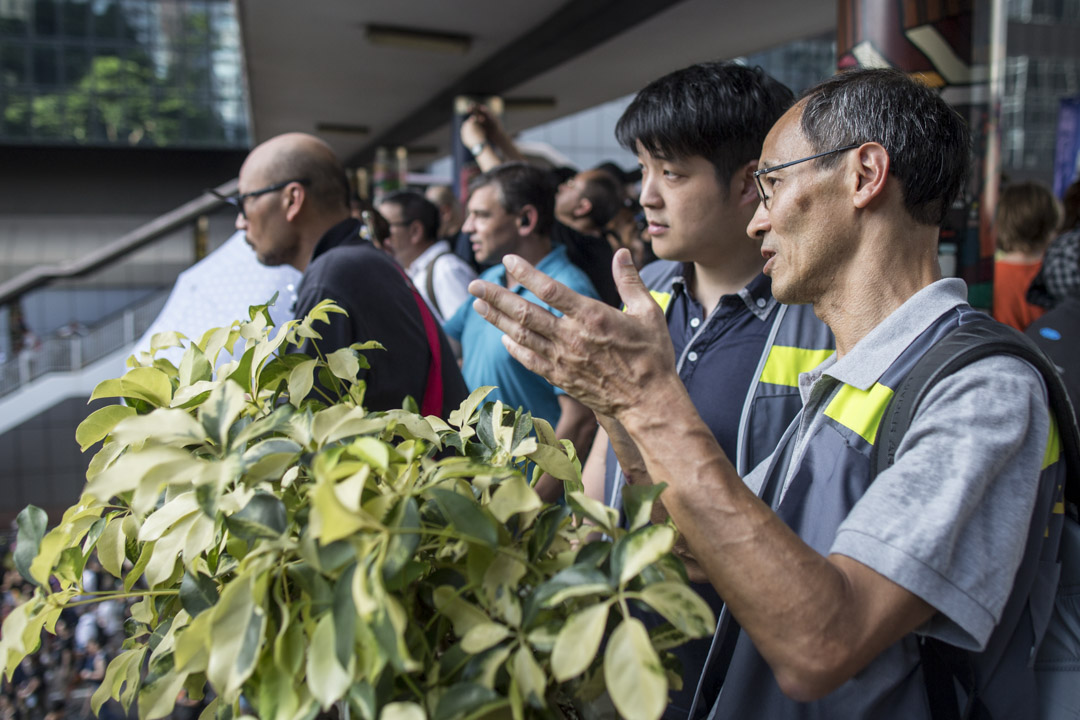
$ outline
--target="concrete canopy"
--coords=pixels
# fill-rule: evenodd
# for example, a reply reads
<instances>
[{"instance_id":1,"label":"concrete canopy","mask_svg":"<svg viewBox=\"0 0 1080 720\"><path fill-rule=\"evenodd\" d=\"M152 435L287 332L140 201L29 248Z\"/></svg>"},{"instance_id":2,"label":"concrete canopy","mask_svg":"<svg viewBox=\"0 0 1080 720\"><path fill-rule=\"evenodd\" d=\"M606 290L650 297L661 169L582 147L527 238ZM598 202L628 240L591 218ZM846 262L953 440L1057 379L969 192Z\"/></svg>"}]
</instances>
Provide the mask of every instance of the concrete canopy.
<instances>
[{"instance_id":1,"label":"concrete canopy","mask_svg":"<svg viewBox=\"0 0 1080 720\"><path fill-rule=\"evenodd\" d=\"M830 30L835 26L836 0L777 0L768 4L709 0L533 0L527 3L492 0L326 0L237 0L255 143L286 131L304 131L324 137L351 166L369 163L377 146L408 146L414 169L448 153L452 98L458 94L501 95L509 102L503 122L513 133L636 91L654 77L697 61L736 57ZM456 53L372 43L367 33L372 25L467 37L469 49ZM536 100L550 101L546 106L522 101Z\"/></svg>"}]
</instances>

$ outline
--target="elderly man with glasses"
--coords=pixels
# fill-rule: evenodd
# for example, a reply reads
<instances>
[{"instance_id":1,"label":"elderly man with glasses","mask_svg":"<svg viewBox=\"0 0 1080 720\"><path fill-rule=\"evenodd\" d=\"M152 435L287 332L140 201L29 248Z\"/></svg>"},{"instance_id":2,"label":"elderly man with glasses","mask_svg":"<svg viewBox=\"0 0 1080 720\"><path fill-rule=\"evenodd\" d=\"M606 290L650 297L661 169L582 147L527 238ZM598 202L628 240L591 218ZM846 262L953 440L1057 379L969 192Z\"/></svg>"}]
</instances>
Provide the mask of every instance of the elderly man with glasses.
<instances>
[{"instance_id":1,"label":"elderly man with glasses","mask_svg":"<svg viewBox=\"0 0 1080 720\"><path fill-rule=\"evenodd\" d=\"M876 474L871 465L873 444L890 396L915 362L952 329L977 321L962 280L942 279L936 258L939 227L962 187L969 160L969 136L963 121L933 90L895 71L875 70L842 74L812 89L776 123L764 142L757 173L762 197L747 232L760 246L777 300L810 305L835 333L837 353L798 379L804 407L771 456L742 479L698 415L677 374L662 314L621 249L613 266L627 310L621 313L571 294L513 255L504 260L508 273L563 315L556 317L489 283L474 282L475 310L506 333L505 344L515 357L595 410L606 426L617 423L638 447L650 482L667 484L664 505L727 607L710 669L725 678L711 718L920 718L958 716L1012 718L1035 716L1039 706L1031 660L1041 618L1049 617L1056 580L1053 561L1059 531L1064 468L1041 374L1019 358L992 354L942 379L922 400L890 466Z\"/></svg>"},{"instance_id":2,"label":"elderly man with glasses","mask_svg":"<svg viewBox=\"0 0 1080 720\"><path fill-rule=\"evenodd\" d=\"M360 237L361 222L350 215L346 174L331 149L321 140L299 132L274 137L252 150L240 169L237 195L221 198L237 208L236 228L243 231L261 263L272 266L288 264L303 272L294 314L301 319L322 299L331 299L346 310L349 315L331 314L329 324L315 326L322 339L307 341L303 352L325 355L352 344L375 340L386 348L365 352L370 367L360 372L367 385L363 404L372 411L400 408L406 395L414 397L424 413L446 417L468 394L449 343L423 299L393 259Z\"/></svg>"}]
</instances>

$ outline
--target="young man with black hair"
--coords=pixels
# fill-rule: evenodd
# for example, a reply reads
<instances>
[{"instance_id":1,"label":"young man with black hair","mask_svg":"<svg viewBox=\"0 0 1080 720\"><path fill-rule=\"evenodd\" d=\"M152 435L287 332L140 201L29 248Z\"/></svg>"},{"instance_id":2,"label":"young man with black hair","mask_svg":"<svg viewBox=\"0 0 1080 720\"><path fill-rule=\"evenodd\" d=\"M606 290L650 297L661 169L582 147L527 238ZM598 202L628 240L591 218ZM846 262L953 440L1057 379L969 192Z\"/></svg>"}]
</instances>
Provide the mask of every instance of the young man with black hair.
<instances>
[{"instance_id":1,"label":"young man with black hair","mask_svg":"<svg viewBox=\"0 0 1080 720\"><path fill-rule=\"evenodd\" d=\"M725 452L743 474L769 455L802 405L796 384L799 373L813 368L833 352L832 335L808 307L785 307L773 297L758 243L747 239L745 229L759 202L753 175L762 142L773 124L792 103L792 92L759 69L718 62L694 65L662 77L642 89L621 117L615 132L621 144L636 154L642 171L640 202L646 215L654 252L661 259L643 268L642 279L665 313L668 331L676 351L678 373L697 410ZM609 444L606 433L600 431L583 474L589 495L620 508L624 474L632 479L642 462L635 446L617 433ZM707 669L712 638L690 642L674 651L683 664L684 689L674 694L664 717L674 720L705 716L720 689ZM681 542L678 549L688 563L695 588L718 613L723 603ZM666 518L659 502L655 521Z\"/></svg>"},{"instance_id":2,"label":"young man with black hair","mask_svg":"<svg viewBox=\"0 0 1080 720\"><path fill-rule=\"evenodd\" d=\"M541 312L490 284L474 282L469 290L482 299L473 307L506 333L509 352L619 426L640 450L643 482L666 483L665 505L736 625L725 635L726 677L711 718L925 718L954 700L954 717L978 701L975 717L1030 718L1040 711L1032 657L1053 606L1058 544L1063 524L1065 466L1042 375L1019 357L992 354L945 377L923 398L888 468L877 472L871 462L877 432L890 399L913 365L953 330L978 321L961 280L941 277L936 255L940 224L965 183L970 137L962 119L934 90L895 70L846 72L813 88L769 131L755 176L762 199L747 229L760 247L777 300L809 304L834 332L838 352L798 380L804 408L771 457L743 479L700 418L676 373L673 348L655 339L664 330L664 318L622 250L613 267L626 308L623 313L571 294L515 256L503 259L509 273L564 315ZM954 658L923 655L926 637L952 647Z\"/></svg>"}]
</instances>

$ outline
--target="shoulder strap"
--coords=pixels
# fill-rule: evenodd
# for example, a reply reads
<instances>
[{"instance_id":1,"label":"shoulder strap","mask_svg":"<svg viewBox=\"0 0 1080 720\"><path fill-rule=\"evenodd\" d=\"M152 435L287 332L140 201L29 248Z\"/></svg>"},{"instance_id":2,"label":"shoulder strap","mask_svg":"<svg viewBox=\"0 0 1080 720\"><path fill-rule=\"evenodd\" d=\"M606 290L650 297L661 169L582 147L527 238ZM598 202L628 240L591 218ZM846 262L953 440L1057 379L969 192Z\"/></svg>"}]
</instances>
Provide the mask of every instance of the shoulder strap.
<instances>
[{"instance_id":1,"label":"shoulder strap","mask_svg":"<svg viewBox=\"0 0 1080 720\"><path fill-rule=\"evenodd\" d=\"M937 382L967 365L992 355L1011 355L1027 361L1039 371L1047 387L1050 408L1057 419L1066 469L1065 496L1067 506L1077 503L1078 487L1077 474L1080 469L1080 440L1075 413L1064 385L1053 364L1032 341L1014 329L986 318L976 320L956 328L924 354L897 388L886 410L874 444L871 460L872 479L893 463L897 449L912 421L921 401ZM969 656L966 652L935 639L925 637L919 646L925 684L932 718L936 720L987 717L987 711L979 697ZM954 680L960 684L969 698L962 717L959 710L953 684Z\"/></svg>"},{"instance_id":2,"label":"shoulder strap","mask_svg":"<svg viewBox=\"0 0 1080 720\"><path fill-rule=\"evenodd\" d=\"M896 451L926 394L943 378L976 361L994 355L1011 355L1027 361L1042 375L1047 388L1050 407L1058 421L1067 473L1065 496L1069 503L1077 504L1079 491L1077 474L1080 469L1080 437L1077 433L1076 415L1066 389L1054 365L1032 341L1017 331L987 318L970 322L955 329L923 355L896 389L886 410L875 441L871 461L871 470L873 478L893 463Z\"/></svg>"},{"instance_id":3,"label":"shoulder strap","mask_svg":"<svg viewBox=\"0 0 1080 720\"><path fill-rule=\"evenodd\" d=\"M426 286L427 296L430 300L436 311L440 316L444 316L437 299L434 289L434 279L435 265L439 259L446 255L452 254L452 250L447 250L434 257L428 267L426 282Z\"/></svg>"},{"instance_id":4,"label":"shoulder strap","mask_svg":"<svg viewBox=\"0 0 1080 720\"><path fill-rule=\"evenodd\" d=\"M442 416L443 410L442 347L439 336L438 325L427 304L403 269L395 263L394 264L412 294L423 324L430 354L428 373L425 385L424 396L421 400L420 406L421 414Z\"/></svg>"}]
</instances>

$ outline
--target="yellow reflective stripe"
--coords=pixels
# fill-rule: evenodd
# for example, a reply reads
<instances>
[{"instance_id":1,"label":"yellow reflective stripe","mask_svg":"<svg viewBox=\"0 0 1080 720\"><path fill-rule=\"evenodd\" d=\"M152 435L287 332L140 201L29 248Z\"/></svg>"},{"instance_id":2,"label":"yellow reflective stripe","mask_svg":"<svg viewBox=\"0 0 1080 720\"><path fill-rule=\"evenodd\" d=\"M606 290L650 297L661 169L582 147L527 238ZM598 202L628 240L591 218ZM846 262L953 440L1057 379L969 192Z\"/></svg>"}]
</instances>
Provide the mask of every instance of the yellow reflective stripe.
<instances>
[{"instance_id":1,"label":"yellow reflective stripe","mask_svg":"<svg viewBox=\"0 0 1080 720\"><path fill-rule=\"evenodd\" d=\"M1053 508L1053 514L1064 514L1064 502L1056 502Z\"/></svg>"},{"instance_id":2,"label":"yellow reflective stripe","mask_svg":"<svg viewBox=\"0 0 1080 720\"><path fill-rule=\"evenodd\" d=\"M653 298L661 307L662 311L666 312L671 299L671 294L658 291L652 291L651 289L650 294Z\"/></svg>"},{"instance_id":3,"label":"yellow reflective stripe","mask_svg":"<svg viewBox=\"0 0 1080 720\"><path fill-rule=\"evenodd\" d=\"M1061 437L1056 419L1051 413L1049 434L1043 460L1042 469L1045 469L1059 460L1061 452Z\"/></svg>"},{"instance_id":4,"label":"yellow reflective stripe","mask_svg":"<svg viewBox=\"0 0 1080 720\"><path fill-rule=\"evenodd\" d=\"M812 370L834 353L833 349L807 349L797 347L775 345L771 348L759 381L768 383L793 387L798 387L798 378L799 374Z\"/></svg>"},{"instance_id":5,"label":"yellow reflective stripe","mask_svg":"<svg viewBox=\"0 0 1080 720\"><path fill-rule=\"evenodd\" d=\"M849 385L843 385L831 401L825 411L825 415L855 432L868 442L873 444L884 412L893 395L893 389L876 382L869 390L864 391Z\"/></svg>"}]
</instances>

